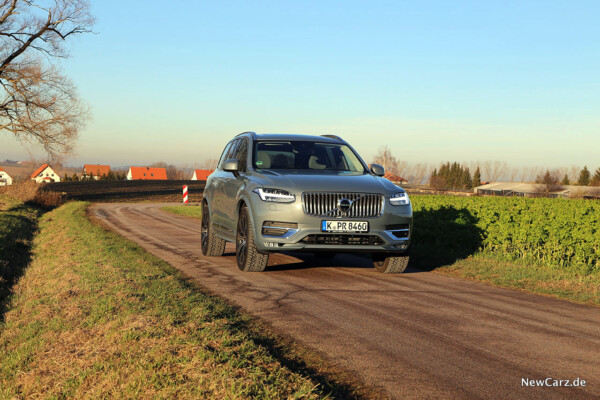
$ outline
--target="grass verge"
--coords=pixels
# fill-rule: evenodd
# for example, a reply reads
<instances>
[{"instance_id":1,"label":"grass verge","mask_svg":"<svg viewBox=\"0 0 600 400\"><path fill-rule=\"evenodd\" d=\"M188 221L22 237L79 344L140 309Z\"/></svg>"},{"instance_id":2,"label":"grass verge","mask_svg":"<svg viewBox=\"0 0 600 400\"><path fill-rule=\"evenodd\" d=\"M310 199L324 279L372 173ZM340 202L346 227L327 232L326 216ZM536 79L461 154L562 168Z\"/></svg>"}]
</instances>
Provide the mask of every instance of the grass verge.
<instances>
[{"instance_id":1,"label":"grass verge","mask_svg":"<svg viewBox=\"0 0 600 400\"><path fill-rule=\"evenodd\" d=\"M86 216L86 203L77 202L64 205L42 216L32 251L32 260L19 281L15 284L0 332L0 398L28 398L32 397L69 398L93 397L120 398L324 398L329 389L322 389L318 379L288 368L264 343L269 342L246 329L250 320L225 302L201 292L164 262L123 238L91 223ZM346 392L334 389L333 397L348 397Z\"/></svg>"},{"instance_id":2,"label":"grass verge","mask_svg":"<svg viewBox=\"0 0 600 400\"><path fill-rule=\"evenodd\" d=\"M440 273L487 283L502 287L513 288L532 293L547 295L580 303L600 305L600 274L590 274L582 275L571 269L562 269L552 264L534 260L507 260L504 256L488 251L478 251L474 248L471 255L466 254L462 257L450 257L454 261L447 263L442 263L433 270ZM201 207L193 207L174 206L161 208L165 211L201 219ZM441 248L444 252L446 248L442 246L423 249L417 256L422 253L438 255L443 259L448 258L438 254ZM428 269L427 261L412 260L420 267ZM456 243L454 239L447 247L451 249ZM413 202L418 202L420 198L415 198ZM419 229L418 224L415 229Z\"/></svg>"},{"instance_id":3,"label":"grass verge","mask_svg":"<svg viewBox=\"0 0 600 400\"><path fill-rule=\"evenodd\" d=\"M166 206L161 208L161 210L175 214L194 218L201 219L202 214L202 210L201 206L197 205L182 205L180 206Z\"/></svg>"},{"instance_id":4,"label":"grass verge","mask_svg":"<svg viewBox=\"0 0 600 400\"><path fill-rule=\"evenodd\" d=\"M580 303L600 305L600 278L597 274L585 275L579 275L573 272L546 265L540 262L520 260L508 261L501 256L487 252L481 252L464 259L460 260L452 264L443 266L434 271L438 273L483 282L502 287L512 288L527 292L551 296Z\"/></svg>"}]
</instances>

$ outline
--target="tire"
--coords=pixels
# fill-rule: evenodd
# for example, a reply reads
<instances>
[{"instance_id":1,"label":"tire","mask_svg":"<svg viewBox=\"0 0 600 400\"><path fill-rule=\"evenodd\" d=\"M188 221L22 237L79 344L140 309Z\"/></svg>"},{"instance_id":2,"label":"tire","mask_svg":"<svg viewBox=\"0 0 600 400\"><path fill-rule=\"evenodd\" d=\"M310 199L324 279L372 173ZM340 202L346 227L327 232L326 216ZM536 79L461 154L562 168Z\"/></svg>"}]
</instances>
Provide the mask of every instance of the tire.
<instances>
[{"instance_id":1,"label":"tire","mask_svg":"<svg viewBox=\"0 0 600 400\"><path fill-rule=\"evenodd\" d=\"M404 272L407 267L410 258L408 254L404 254L400 256L390 256L375 254L373 254L373 263L376 270L381 273L400 273Z\"/></svg>"},{"instance_id":2,"label":"tire","mask_svg":"<svg viewBox=\"0 0 600 400\"><path fill-rule=\"evenodd\" d=\"M201 236L201 246L203 255L208 256L221 256L224 254L226 241L216 236L213 231L210 221L210 214L208 206L206 202L203 202L202 207Z\"/></svg>"},{"instance_id":3,"label":"tire","mask_svg":"<svg viewBox=\"0 0 600 400\"><path fill-rule=\"evenodd\" d=\"M244 204L240 210L236 233L236 259L238 267L241 271L250 272L259 272L264 271L268 263L269 255L258 250L255 245L253 229L247 208Z\"/></svg>"}]
</instances>

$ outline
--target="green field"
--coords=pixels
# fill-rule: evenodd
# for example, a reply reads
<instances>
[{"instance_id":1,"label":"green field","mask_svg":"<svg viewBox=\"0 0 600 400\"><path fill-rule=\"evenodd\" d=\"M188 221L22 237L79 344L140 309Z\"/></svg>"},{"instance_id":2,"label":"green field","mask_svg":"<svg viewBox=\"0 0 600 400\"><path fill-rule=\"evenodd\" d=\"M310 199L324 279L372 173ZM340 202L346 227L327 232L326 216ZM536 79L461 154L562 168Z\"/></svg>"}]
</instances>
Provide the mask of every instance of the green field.
<instances>
[{"instance_id":1,"label":"green field","mask_svg":"<svg viewBox=\"0 0 600 400\"><path fill-rule=\"evenodd\" d=\"M69 203L41 216L36 209L12 201L0 210L0 244L12 237L21 248L20 279L2 282L6 295L0 321L0 398L80 398L84 397L125 398L325 398L329 393L338 398L353 397L348 389L332 384L317 373L309 373L300 361L287 358L271 337L256 332L251 319L223 301L204 293L177 273L172 267L120 236L91 223L86 216L87 203ZM3 247L0 255L5 262L15 248ZM3 263L4 273L13 267L12 261Z\"/></svg>"},{"instance_id":2,"label":"green field","mask_svg":"<svg viewBox=\"0 0 600 400\"><path fill-rule=\"evenodd\" d=\"M481 251L500 255L510 261L519 259L527 261L535 261L583 276L600 273L600 202L587 200L545 199L536 199L507 197L414 196L413 200L415 216L414 250L424 255L438 248L445 257L469 255L476 251Z\"/></svg>"},{"instance_id":3,"label":"green field","mask_svg":"<svg viewBox=\"0 0 600 400\"><path fill-rule=\"evenodd\" d=\"M587 200L538 199L489 197L465 197L438 195L420 195L411 197L414 210L414 229L411 247L411 265L445 274L471 279L541 294L545 294L580 302L600 304L600 202ZM166 207L162 210L198 218L202 217L200 207Z\"/></svg>"}]
</instances>

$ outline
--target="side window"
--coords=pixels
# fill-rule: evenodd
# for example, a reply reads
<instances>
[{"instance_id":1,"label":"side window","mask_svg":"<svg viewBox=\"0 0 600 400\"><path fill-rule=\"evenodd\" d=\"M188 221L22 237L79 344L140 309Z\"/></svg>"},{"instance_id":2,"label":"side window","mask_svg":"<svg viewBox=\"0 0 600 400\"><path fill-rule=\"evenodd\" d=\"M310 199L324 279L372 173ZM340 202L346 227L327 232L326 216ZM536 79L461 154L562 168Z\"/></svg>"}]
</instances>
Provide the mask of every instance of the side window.
<instances>
[{"instance_id":1,"label":"side window","mask_svg":"<svg viewBox=\"0 0 600 400\"><path fill-rule=\"evenodd\" d=\"M239 164L240 172L246 172L247 161L248 153L248 140L244 138L240 140L240 145L238 146L236 155L232 158L236 158L239 160Z\"/></svg>"},{"instance_id":2,"label":"side window","mask_svg":"<svg viewBox=\"0 0 600 400\"><path fill-rule=\"evenodd\" d=\"M228 159L227 157L227 153L228 155L231 146L233 142L229 142L226 146L217 165L218 170L219 169L222 169L222 164Z\"/></svg>"},{"instance_id":3,"label":"side window","mask_svg":"<svg viewBox=\"0 0 600 400\"><path fill-rule=\"evenodd\" d=\"M232 145L229 150L226 160L235 158L236 152L237 154L237 149L239 145L240 141L240 139L235 139L232 143Z\"/></svg>"}]
</instances>

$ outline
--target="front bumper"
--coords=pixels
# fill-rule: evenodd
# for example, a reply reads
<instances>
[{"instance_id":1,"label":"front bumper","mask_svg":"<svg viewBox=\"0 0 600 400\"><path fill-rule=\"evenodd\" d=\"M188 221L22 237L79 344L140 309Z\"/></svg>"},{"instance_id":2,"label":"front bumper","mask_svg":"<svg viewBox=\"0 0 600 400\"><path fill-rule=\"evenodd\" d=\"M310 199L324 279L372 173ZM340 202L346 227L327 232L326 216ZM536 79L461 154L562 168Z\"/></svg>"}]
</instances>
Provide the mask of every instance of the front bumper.
<instances>
[{"instance_id":1,"label":"front bumper","mask_svg":"<svg viewBox=\"0 0 600 400\"><path fill-rule=\"evenodd\" d=\"M326 233L321 230L321 224L323 220L332 220L330 218L306 215L300 201L292 203L269 203L257 199L250 204L253 222L254 234L256 247L260 250L272 252L283 251L305 251L366 252L403 253L408 250L412 231L412 205L394 206L388 203L384 205L382 216L370 218L339 218L340 220L369 221L369 231L365 233ZM287 225L282 236L277 235L265 234L264 223L272 221L298 225L291 228ZM267 232L273 232L274 225L269 225Z\"/></svg>"}]
</instances>

